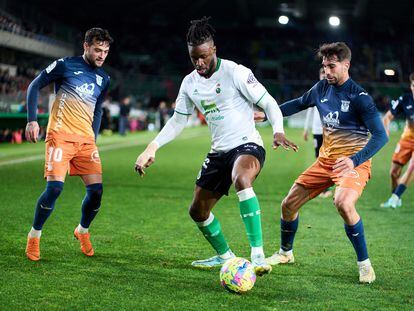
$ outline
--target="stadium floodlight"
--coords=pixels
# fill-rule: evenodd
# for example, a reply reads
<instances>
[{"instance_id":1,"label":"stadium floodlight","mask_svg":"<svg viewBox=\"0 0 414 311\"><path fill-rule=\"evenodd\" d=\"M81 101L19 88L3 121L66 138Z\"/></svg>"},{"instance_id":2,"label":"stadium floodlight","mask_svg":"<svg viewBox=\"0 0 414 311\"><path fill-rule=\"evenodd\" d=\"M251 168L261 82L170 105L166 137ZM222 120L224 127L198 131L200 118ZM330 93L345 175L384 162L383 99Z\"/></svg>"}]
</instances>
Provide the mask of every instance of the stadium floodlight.
<instances>
[{"instance_id":1,"label":"stadium floodlight","mask_svg":"<svg viewBox=\"0 0 414 311\"><path fill-rule=\"evenodd\" d=\"M391 69L385 69L384 72L385 75L388 76L395 76L395 70Z\"/></svg>"},{"instance_id":2,"label":"stadium floodlight","mask_svg":"<svg viewBox=\"0 0 414 311\"><path fill-rule=\"evenodd\" d=\"M329 24L334 27L336 27L340 25L340 18L336 16L333 16L329 17Z\"/></svg>"},{"instance_id":3,"label":"stadium floodlight","mask_svg":"<svg viewBox=\"0 0 414 311\"><path fill-rule=\"evenodd\" d=\"M279 15L278 22L283 25L284 25L288 24L289 20L289 17L285 16L286 15L281 15L280 17Z\"/></svg>"}]
</instances>

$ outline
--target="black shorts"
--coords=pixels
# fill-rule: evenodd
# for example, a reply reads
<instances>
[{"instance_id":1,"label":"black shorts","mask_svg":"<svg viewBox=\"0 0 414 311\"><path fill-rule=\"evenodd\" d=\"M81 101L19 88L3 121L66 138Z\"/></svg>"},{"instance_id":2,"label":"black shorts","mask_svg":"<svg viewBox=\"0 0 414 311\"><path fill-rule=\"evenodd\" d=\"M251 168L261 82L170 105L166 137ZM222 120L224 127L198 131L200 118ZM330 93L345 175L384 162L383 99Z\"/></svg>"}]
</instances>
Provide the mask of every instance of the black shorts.
<instances>
[{"instance_id":1,"label":"black shorts","mask_svg":"<svg viewBox=\"0 0 414 311\"><path fill-rule=\"evenodd\" d=\"M199 173L196 181L196 185L204 189L227 195L232 182L231 176L234 163L240 155L247 154L255 156L260 163L261 168L263 168L265 157L265 152L264 148L254 143L246 143L235 148L227 152L213 153L208 153Z\"/></svg>"},{"instance_id":2,"label":"black shorts","mask_svg":"<svg viewBox=\"0 0 414 311\"><path fill-rule=\"evenodd\" d=\"M315 153L315 157L318 158L319 156L319 151L322 145L323 141L323 135L321 134L313 134L314 142Z\"/></svg>"}]
</instances>

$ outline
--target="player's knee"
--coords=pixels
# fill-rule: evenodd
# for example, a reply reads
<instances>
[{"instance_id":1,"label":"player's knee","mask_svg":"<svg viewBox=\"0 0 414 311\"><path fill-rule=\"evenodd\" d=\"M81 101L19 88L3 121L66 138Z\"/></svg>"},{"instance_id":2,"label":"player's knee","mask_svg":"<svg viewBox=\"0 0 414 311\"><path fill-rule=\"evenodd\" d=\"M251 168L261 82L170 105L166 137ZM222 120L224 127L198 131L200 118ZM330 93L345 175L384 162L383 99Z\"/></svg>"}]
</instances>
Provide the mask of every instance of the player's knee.
<instances>
[{"instance_id":1,"label":"player's knee","mask_svg":"<svg viewBox=\"0 0 414 311\"><path fill-rule=\"evenodd\" d=\"M237 192L248 188L252 187L252 182L250 177L244 174L239 174L233 177L233 181L235 188Z\"/></svg>"},{"instance_id":2,"label":"player's knee","mask_svg":"<svg viewBox=\"0 0 414 311\"><path fill-rule=\"evenodd\" d=\"M297 208L296 208L294 200L290 197L288 196L282 201L281 206L283 215L286 216L293 214L297 212Z\"/></svg>"},{"instance_id":3,"label":"player's knee","mask_svg":"<svg viewBox=\"0 0 414 311\"><path fill-rule=\"evenodd\" d=\"M201 222L207 220L211 211L203 209L200 205L195 202L194 202L190 205L189 210L189 214L192 219L197 222Z\"/></svg>"},{"instance_id":4,"label":"player's knee","mask_svg":"<svg viewBox=\"0 0 414 311\"><path fill-rule=\"evenodd\" d=\"M398 179L400 176L400 170L398 169L391 169L390 172L390 176L394 179Z\"/></svg>"},{"instance_id":5,"label":"player's knee","mask_svg":"<svg viewBox=\"0 0 414 311\"><path fill-rule=\"evenodd\" d=\"M339 195L334 198L334 204L340 214L344 216L344 215L348 215L352 213L353 213L354 209L355 209L354 202L345 196L343 195Z\"/></svg>"},{"instance_id":6,"label":"player's knee","mask_svg":"<svg viewBox=\"0 0 414 311\"><path fill-rule=\"evenodd\" d=\"M63 190L63 182L55 181L50 181L47 183L46 192L46 201L55 201L59 196Z\"/></svg>"}]
</instances>

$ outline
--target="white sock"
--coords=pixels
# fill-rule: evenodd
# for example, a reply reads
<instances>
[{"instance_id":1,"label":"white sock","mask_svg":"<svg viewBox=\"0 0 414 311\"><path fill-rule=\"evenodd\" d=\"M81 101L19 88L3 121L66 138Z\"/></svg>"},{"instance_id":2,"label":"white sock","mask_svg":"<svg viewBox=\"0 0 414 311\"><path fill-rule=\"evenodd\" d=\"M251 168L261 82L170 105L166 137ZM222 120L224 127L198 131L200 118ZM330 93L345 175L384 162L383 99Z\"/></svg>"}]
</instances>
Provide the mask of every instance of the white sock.
<instances>
[{"instance_id":1,"label":"white sock","mask_svg":"<svg viewBox=\"0 0 414 311\"><path fill-rule=\"evenodd\" d=\"M40 238L41 236L42 230L37 230L32 227L28 235L31 238Z\"/></svg>"},{"instance_id":2,"label":"white sock","mask_svg":"<svg viewBox=\"0 0 414 311\"><path fill-rule=\"evenodd\" d=\"M80 223L77 228L79 233L81 234L85 234L89 232L87 231L90 229L82 227Z\"/></svg>"},{"instance_id":3,"label":"white sock","mask_svg":"<svg viewBox=\"0 0 414 311\"><path fill-rule=\"evenodd\" d=\"M286 251L280 248L279 253L279 254L289 256L293 254L293 250Z\"/></svg>"},{"instance_id":4,"label":"white sock","mask_svg":"<svg viewBox=\"0 0 414 311\"><path fill-rule=\"evenodd\" d=\"M231 258L235 256L234 255L230 249L223 254L219 255L219 257L226 260Z\"/></svg>"},{"instance_id":5,"label":"white sock","mask_svg":"<svg viewBox=\"0 0 414 311\"><path fill-rule=\"evenodd\" d=\"M365 259L367 260L361 261L357 261L358 267L365 266L371 266L371 263L369 258Z\"/></svg>"},{"instance_id":6,"label":"white sock","mask_svg":"<svg viewBox=\"0 0 414 311\"><path fill-rule=\"evenodd\" d=\"M265 257L264 253L263 246L259 246L261 247L251 247L251 258L262 257L264 258Z\"/></svg>"}]
</instances>

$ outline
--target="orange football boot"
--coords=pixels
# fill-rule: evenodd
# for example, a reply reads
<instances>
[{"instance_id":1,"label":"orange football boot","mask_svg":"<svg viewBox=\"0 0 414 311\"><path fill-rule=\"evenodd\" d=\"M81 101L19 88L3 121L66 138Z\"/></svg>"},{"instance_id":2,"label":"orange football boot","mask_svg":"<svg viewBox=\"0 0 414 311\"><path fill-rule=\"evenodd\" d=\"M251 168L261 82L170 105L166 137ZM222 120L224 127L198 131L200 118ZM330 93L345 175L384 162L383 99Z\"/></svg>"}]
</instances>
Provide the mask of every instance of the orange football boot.
<instances>
[{"instance_id":1,"label":"orange football boot","mask_svg":"<svg viewBox=\"0 0 414 311\"><path fill-rule=\"evenodd\" d=\"M90 234L89 232L84 234L82 234L78 232L78 228L76 227L74 234L75 238L79 240L80 244L80 248L83 253L87 256L89 256L89 257L94 255L94 250L91 243L90 238Z\"/></svg>"},{"instance_id":2,"label":"orange football boot","mask_svg":"<svg viewBox=\"0 0 414 311\"><path fill-rule=\"evenodd\" d=\"M33 261L39 261L40 259L40 238L35 237L31 238L28 236L27 240L26 251L25 250L27 258Z\"/></svg>"}]
</instances>

